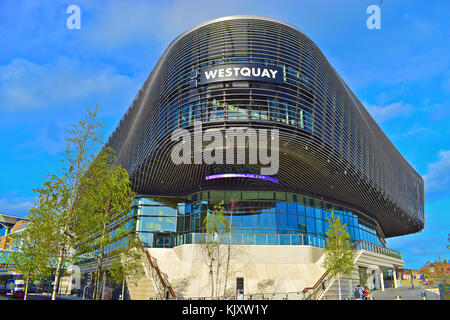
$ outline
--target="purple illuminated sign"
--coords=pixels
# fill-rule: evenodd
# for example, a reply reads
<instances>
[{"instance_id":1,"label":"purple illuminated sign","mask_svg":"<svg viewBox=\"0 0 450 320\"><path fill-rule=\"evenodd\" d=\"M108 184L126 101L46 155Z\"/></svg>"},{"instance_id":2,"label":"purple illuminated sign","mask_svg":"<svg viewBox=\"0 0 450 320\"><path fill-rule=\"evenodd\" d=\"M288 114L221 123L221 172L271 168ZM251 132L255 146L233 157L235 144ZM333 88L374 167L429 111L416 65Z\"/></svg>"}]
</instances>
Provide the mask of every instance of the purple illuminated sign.
<instances>
[{"instance_id":1,"label":"purple illuminated sign","mask_svg":"<svg viewBox=\"0 0 450 320\"><path fill-rule=\"evenodd\" d=\"M243 178L248 178L266 180L276 183L280 182L275 178L263 175L244 173L225 173L223 174L217 174L206 176L206 180L218 179L223 178L230 178L234 177Z\"/></svg>"}]
</instances>

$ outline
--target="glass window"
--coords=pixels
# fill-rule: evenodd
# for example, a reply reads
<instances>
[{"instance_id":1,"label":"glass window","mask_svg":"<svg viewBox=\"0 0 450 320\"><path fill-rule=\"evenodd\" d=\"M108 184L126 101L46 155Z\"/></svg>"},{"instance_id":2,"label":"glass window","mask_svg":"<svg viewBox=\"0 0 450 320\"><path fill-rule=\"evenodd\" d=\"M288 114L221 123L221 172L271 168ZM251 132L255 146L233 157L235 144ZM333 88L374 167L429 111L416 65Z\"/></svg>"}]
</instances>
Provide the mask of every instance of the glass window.
<instances>
[{"instance_id":1,"label":"glass window","mask_svg":"<svg viewBox=\"0 0 450 320\"><path fill-rule=\"evenodd\" d=\"M297 204L297 213L300 215L305 215L305 206L301 204Z\"/></svg>"},{"instance_id":2,"label":"glass window","mask_svg":"<svg viewBox=\"0 0 450 320\"><path fill-rule=\"evenodd\" d=\"M306 216L309 217L314 217L314 208L309 206L307 207L306 208Z\"/></svg>"},{"instance_id":3,"label":"glass window","mask_svg":"<svg viewBox=\"0 0 450 320\"><path fill-rule=\"evenodd\" d=\"M308 233L316 233L315 220L314 218L308 218L310 217L306 218L307 230Z\"/></svg>"},{"instance_id":4,"label":"glass window","mask_svg":"<svg viewBox=\"0 0 450 320\"><path fill-rule=\"evenodd\" d=\"M293 214L287 214L287 217L288 229L297 230L298 228L298 222L297 215Z\"/></svg>"},{"instance_id":5,"label":"glass window","mask_svg":"<svg viewBox=\"0 0 450 320\"><path fill-rule=\"evenodd\" d=\"M232 222L232 228L242 228L243 224L242 226L242 215L235 215L237 214L233 215Z\"/></svg>"},{"instance_id":6,"label":"glass window","mask_svg":"<svg viewBox=\"0 0 450 320\"><path fill-rule=\"evenodd\" d=\"M255 243L255 239L254 235L244 235L243 237L244 243L242 244L249 245L254 245Z\"/></svg>"},{"instance_id":7,"label":"glass window","mask_svg":"<svg viewBox=\"0 0 450 320\"><path fill-rule=\"evenodd\" d=\"M287 206L285 202L276 202L276 212L280 212L285 213L287 212Z\"/></svg>"},{"instance_id":8,"label":"glass window","mask_svg":"<svg viewBox=\"0 0 450 320\"><path fill-rule=\"evenodd\" d=\"M322 219L324 218L323 211L321 208L316 208L315 211L315 215L316 219Z\"/></svg>"},{"instance_id":9,"label":"glass window","mask_svg":"<svg viewBox=\"0 0 450 320\"><path fill-rule=\"evenodd\" d=\"M184 231L186 232L190 232L191 230L191 223L190 219L191 217L190 215L186 215L185 217L184 215Z\"/></svg>"},{"instance_id":10,"label":"glass window","mask_svg":"<svg viewBox=\"0 0 450 320\"><path fill-rule=\"evenodd\" d=\"M145 247L151 247L153 244L153 233L145 232L139 232L138 235L142 243Z\"/></svg>"},{"instance_id":11,"label":"glass window","mask_svg":"<svg viewBox=\"0 0 450 320\"><path fill-rule=\"evenodd\" d=\"M286 193L281 192L277 192L275 193L276 195L276 200L279 200L286 201Z\"/></svg>"},{"instance_id":12,"label":"glass window","mask_svg":"<svg viewBox=\"0 0 450 320\"><path fill-rule=\"evenodd\" d=\"M292 203L296 203L297 201L297 196L294 194L288 193L287 196L287 202Z\"/></svg>"},{"instance_id":13,"label":"glass window","mask_svg":"<svg viewBox=\"0 0 450 320\"><path fill-rule=\"evenodd\" d=\"M245 200L258 200L258 192L242 192L242 199Z\"/></svg>"},{"instance_id":14,"label":"glass window","mask_svg":"<svg viewBox=\"0 0 450 320\"><path fill-rule=\"evenodd\" d=\"M241 193L239 192L232 192L228 191L226 192L225 193L225 201L228 202L233 199L237 201L240 201L241 199Z\"/></svg>"},{"instance_id":15,"label":"glass window","mask_svg":"<svg viewBox=\"0 0 450 320\"><path fill-rule=\"evenodd\" d=\"M277 227L279 228L283 228L283 229L287 227L287 215L284 213L278 213L276 214L277 220Z\"/></svg>"},{"instance_id":16,"label":"glass window","mask_svg":"<svg viewBox=\"0 0 450 320\"><path fill-rule=\"evenodd\" d=\"M297 214L297 205L294 203L287 203L287 212L293 214Z\"/></svg>"},{"instance_id":17,"label":"glass window","mask_svg":"<svg viewBox=\"0 0 450 320\"><path fill-rule=\"evenodd\" d=\"M255 235L255 244L259 244L262 245L266 244L266 235Z\"/></svg>"},{"instance_id":18,"label":"glass window","mask_svg":"<svg viewBox=\"0 0 450 320\"><path fill-rule=\"evenodd\" d=\"M183 203L179 203L178 206L178 214L183 215L185 214L185 204Z\"/></svg>"},{"instance_id":19,"label":"glass window","mask_svg":"<svg viewBox=\"0 0 450 320\"><path fill-rule=\"evenodd\" d=\"M231 243L235 245L241 245L242 243L242 235L240 234L232 234L231 237Z\"/></svg>"},{"instance_id":20,"label":"glass window","mask_svg":"<svg viewBox=\"0 0 450 320\"><path fill-rule=\"evenodd\" d=\"M225 196L224 198L224 192L222 191L210 191L210 200L224 200Z\"/></svg>"},{"instance_id":21,"label":"glass window","mask_svg":"<svg viewBox=\"0 0 450 320\"><path fill-rule=\"evenodd\" d=\"M324 233L323 224L323 220L317 219L316 220L316 233L318 234L322 234Z\"/></svg>"},{"instance_id":22,"label":"glass window","mask_svg":"<svg viewBox=\"0 0 450 320\"><path fill-rule=\"evenodd\" d=\"M143 217L139 217L140 221L140 230L138 231L171 231L175 232L176 230L176 218L174 217L149 217L141 216Z\"/></svg>"},{"instance_id":23,"label":"glass window","mask_svg":"<svg viewBox=\"0 0 450 320\"><path fill-rule=\"evenodd\" d=\"M275 245L278 244L278 235L274 234L271 234L267 235L267 244L271 245Z\"/></svg>"},{"instance_id":24,"label":"glass window","mask_svg":"<svg viewBox=\"0 0 450 320\"><path fill-rule=\"evenodd\" d=\"M259 192L259 199L266 199L273 200L274 198L274 193L272 192Z\"/></svg>"},{"instance_id":25,"label":"glass window","mask_svg":"<svg viewBox=\"0 0 450 320\"><path fill-rule=\"evenodd\" d=\"M290 235L288 234L281 234L280 236L279 234L280 244L281 245L290 245Z\"/></svg>"},{"instance_id":26,"label":"glass window","mask_svg":"<svg viewBox=\"0 0 450 320\"><path fill-rule=\"evenodd\" d=\"M140 202L142 204L161 205L160 204L160 203L152 199L146 198L136 198L136 200Z\"/></svg>"},{"instance_id":27,"label":"glass window","mask_svg":"<svg viewBox=\"0 0 450 320\"><path fill-rule=\"evenodd\" d=\"M307 217L298 215L297 217L298 221L299 226L300 225L305 225L306 227L306 218Z\"/></svg>"}]
</instances>

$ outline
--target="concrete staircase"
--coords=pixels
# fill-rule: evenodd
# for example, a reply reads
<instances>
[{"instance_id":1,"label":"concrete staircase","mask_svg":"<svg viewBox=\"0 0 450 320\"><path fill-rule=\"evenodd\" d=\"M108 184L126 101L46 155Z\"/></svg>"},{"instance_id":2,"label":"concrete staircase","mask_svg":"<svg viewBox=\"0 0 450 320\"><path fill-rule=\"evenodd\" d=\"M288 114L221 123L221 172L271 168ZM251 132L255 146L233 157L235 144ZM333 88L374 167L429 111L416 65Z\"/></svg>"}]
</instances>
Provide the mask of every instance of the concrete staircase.
<instances>
[{"instance_id":1,"label":"concrete staircase","mask_svg":"<svg viewBox=\"0 0 450 320\"><path fill-rule=\"evenodd\" d=\"M152 280L149 276L146 276L137 281L134 283L127 282L129 292L131 300L147 300L158 299L159 295Z\"/></svg>"},{"instance_id":2,"label":"concrete staircase","mask_svg":"<svg viewBox=\"0 0 450 320\"><path fill-rule=\"evenodd\" d=\"M148 248L144 248L138 237L143 256L142 254L142 261L146 275L137 281L127 281L128 291L132 300L142 300L165 299L175 298L175 293L170 285L166 274L162 273L157 263L157 259L151 255Z\"/></svg>"},{"instance_id":3,"label":"concrete staircase","mask_svg":"<svg viewBox=\"0 0 450 320\"><path fill-rule=\"evenodd\" d=\"M353 297L353 291L355 287L359 284L359 277L358 270L356 267L350 274L345 276L340 279L341 295L341 299L343 300L349 297ZM320 300L339 300L339 285L337 279L334 280L325 291Z\"/></svg>"}]
</instances>

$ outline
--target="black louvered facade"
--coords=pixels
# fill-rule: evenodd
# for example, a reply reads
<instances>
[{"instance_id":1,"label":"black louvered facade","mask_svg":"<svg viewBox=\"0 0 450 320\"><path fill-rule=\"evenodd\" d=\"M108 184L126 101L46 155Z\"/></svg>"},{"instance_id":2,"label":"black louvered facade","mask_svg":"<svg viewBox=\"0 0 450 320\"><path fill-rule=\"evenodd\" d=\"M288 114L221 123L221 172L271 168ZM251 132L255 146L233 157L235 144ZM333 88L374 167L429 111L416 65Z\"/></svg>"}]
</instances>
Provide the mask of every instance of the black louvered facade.
<instances>
[{"instance_id":1,"label":"black louvered facade","mask_svg":"<svg viewBox=\"0 0 450 320\"><path fill-rule=\"evenodd\" d=\"M360 102L328 62L317 46L302 32L295 27L274 19L252 16L234 16L214 20L190 29L173 41L158 62L108 142L117 152L118 160L129 172L134 189L138 194L155 196L181 196L207 190L249 190L290 192L311 197L356 210L376 220L386 238L421 231L424 226L424 181L395 148ZM172 148L171 133L178 128L192 130L194 121L201 121L204 128L248 127L253 128L280 129L280 160L277 185L269 181L241 178L228 178L205 181L209 165L174 165L170 157ZM277 67L282 73L282 83L240 80L201 84L197 73L206 67L251 64Z\"/></svg>"}]
</instances>

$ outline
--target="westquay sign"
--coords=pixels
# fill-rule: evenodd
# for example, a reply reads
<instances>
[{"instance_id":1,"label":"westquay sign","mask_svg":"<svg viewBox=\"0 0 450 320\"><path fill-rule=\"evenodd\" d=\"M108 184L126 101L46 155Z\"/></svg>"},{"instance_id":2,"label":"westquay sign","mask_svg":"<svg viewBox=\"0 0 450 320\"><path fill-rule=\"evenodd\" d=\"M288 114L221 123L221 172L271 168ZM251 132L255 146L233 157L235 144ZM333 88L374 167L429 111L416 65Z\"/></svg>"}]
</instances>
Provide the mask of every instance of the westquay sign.
<instances>
[{"instance_id":1,"label":"westquay sign","mask_svg":"<svg viewBox=\"0 0 450 320\"><path fill-rule=\"evenodd\" d=\"M200 70L200 84L205 84L217 82L246 80L251 81L260 81L278 83L283 83L283 73L282 68L260 64L225 64L223 65L204 68Z\"/></svg>"}]
</instances>

